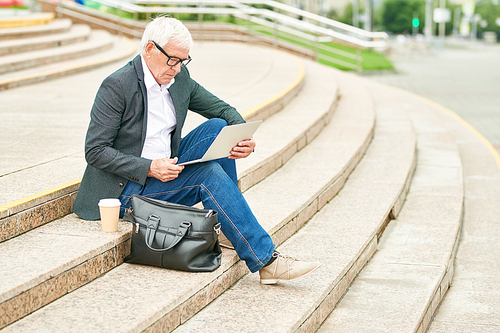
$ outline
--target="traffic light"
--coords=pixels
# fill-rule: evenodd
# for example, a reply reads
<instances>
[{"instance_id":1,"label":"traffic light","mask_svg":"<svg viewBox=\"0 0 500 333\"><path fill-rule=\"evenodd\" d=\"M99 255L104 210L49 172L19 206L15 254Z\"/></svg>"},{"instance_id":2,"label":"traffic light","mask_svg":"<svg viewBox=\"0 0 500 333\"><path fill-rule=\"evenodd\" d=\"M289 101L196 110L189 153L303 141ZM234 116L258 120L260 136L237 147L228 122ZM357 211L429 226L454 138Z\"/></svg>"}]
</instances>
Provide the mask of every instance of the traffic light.
<instances>
[{"instance_id":1,"label":"traffic light","mask_svg":"<svg viewBox=\"0 0 500 333\"><path fill-rule=\"evenodd\" d=\"M412 20L412 26L416 28L418 28L420 23L419 19L415 17Z\"/></svg>"}]
</instances>

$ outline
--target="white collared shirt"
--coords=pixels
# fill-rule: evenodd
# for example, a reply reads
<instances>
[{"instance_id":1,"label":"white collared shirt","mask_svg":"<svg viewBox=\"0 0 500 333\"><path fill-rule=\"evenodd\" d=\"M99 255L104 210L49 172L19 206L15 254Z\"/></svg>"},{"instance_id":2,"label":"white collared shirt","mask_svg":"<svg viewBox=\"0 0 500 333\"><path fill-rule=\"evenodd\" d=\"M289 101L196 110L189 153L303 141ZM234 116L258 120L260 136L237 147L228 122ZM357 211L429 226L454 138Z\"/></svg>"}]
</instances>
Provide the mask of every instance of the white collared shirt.
<instances>
[{"instance_id":1,"label":"white collared shirt","mask_svg":"<svg viewBox=\"0 0 500 333\"><path fill-rule=\"evenodd\" d=\"M141 156L151 160L171 157L171 133L177 125L176 116L174 105L168 89L175 81L174 77L169 84L160 86L154 78L141 55L141 59L144 73L144 80L147 91L148 110L147 111L147 128L145 141Z\"/></svg>"}]
</instances>

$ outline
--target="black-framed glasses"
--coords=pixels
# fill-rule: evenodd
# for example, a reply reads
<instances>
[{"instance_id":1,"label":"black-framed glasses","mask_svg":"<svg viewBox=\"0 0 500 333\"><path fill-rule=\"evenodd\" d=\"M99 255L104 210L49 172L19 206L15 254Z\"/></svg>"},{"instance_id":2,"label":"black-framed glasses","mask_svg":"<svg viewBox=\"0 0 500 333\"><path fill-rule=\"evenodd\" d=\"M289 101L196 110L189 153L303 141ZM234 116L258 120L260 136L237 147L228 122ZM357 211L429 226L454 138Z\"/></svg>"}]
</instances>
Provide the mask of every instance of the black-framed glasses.
<instances>
[{"instance_id":1,"label":"black-framed glasses","mask_svg":"<svg viewBox=\"0 0 500 333\"><path fill-rule=\"evenodd\" d=\"M188 54L188 58L184 59L181 59L177 57L172 57L167 54L163 48L158 45L155 41L151 40L151 42L153 42L156 48L168 58L167 63L168 66L175 66L180 63L182 63L182 65L187 66L190 62L192 59Z\"/></svg>"}]
</instances>

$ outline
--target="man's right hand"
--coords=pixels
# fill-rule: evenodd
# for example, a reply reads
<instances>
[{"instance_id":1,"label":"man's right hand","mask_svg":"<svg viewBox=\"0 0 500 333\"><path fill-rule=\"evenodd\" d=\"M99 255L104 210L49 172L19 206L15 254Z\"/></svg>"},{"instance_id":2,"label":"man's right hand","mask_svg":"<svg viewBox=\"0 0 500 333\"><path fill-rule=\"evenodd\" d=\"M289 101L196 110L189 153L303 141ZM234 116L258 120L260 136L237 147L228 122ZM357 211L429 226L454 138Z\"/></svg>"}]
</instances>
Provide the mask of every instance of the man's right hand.
<instances>
[{"instance_id":1,"label":"man's right hand","mask_svg":"<svg viewBox=\"0 0 500 333\"><path fill-rule=\"evenodd\" d=\"M174 159L170 159L166 158L153 160L150 167L147 177L153 177L163 182L170 181L177 178L180 173L185 168L182 166L176 165L178 159L176 156Z\"/></svg>"}]
</instances>

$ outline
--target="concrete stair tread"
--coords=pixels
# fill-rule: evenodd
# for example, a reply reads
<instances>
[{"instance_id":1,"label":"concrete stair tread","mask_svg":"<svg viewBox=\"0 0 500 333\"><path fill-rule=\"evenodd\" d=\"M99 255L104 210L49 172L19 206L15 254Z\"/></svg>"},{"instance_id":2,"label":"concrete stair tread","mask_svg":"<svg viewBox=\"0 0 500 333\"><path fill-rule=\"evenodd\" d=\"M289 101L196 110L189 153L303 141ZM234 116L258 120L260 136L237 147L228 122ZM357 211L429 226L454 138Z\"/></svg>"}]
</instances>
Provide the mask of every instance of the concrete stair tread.
<instances>
[{"instance_id":1,"label":"concrete stair tread","mask_svg":"<svg viewBox=\"0 0 500 333\"><path fill-rule=\"evenodd\" d=\"M212 332L249 331L272 332L315 331L342 296L355 276L375 251L377 240L391 214L396 214L401 201L404 197L413 171L415 158L415 136L408 116L404 114L394 114L387 110L376 109L377 115L374 137L363 158L349 177L340 193L327 204L301 229L279 247L279 252L308 261L319 261L324 264L313 273L299 280L286 282L276 286L259 285L258 274L246 275L234 286L212 303L178 328L174 332L192 332L197 331ZM342 84L348 76L337 79L342 93ZM341 108L344 94L338 107ZM394 177L387 177L387 173L391 173ZM404 125L400 128L394 125Z\"/></svg>"},{"instance_id":2,"label":"concrete stair tread","mask_svg":"<svg viewBox=\"0 0 500 333\"><path fill-rule=\"evenodd\" d=\"M2 29L19 27L28 26L39 26L50 22L55 18L55 14L51 12L31 13L27 14L24 12L20 15L15 15L0 16L0 28ZM17 14L16 11L12 12Z\"/></svg>"},{"instance_id":3,"label":"concrete stair tread","mask_svg":"<svg viewBox=\"0 0 500 333\"><path fill-rule=\"evenodd\" d=\"M256 50L256 57L249 60L244 67L237 68L237 77L244 82L233 87L225 87L223 92L220 87L224 86L221 81L227 79L222 75L203 83L212 92L217 96L221 95L228 96L223 99L240 111L245 119L250 120L266 119L272 114L280 110L287 105L289 105L289 101L295 97L303 85L304 68L303 59L282 51L266 47L249 46ZM262 58L268 58L266 64L270 64L259 80L247 81L253 72L260 73L255 68L264 64ZM208 47L215 48L213 52L215 57L220 56L216 49L224 42L212 42ZM245 52L245 47L243 45L234 51L233 56L238 58L238 52ZM210 62L211 58L205 58L204 64L207 60ZM228 73L228 75L234 75L233 71ZM279 77L279 82L275 79Z\"/></svg>"},{"instance_id":4,"label":"concrete stair tread","mask_svg":"<svg viewBox=\"0 0 500 333\"><path fill-rule=\"evenodd\" d=\"M66 166L62 166L63 169L73 170L78 164L80 169L85 166L85 162L81 154L75 154L72 156L67 156L67 158L62 159L56 159L50 163L45 163L35 168L31 168L23 172L18 173L15 175L13 175L21 178L26 177L26 173L29 172L36 174L42 172L41 168L49 169L53 167L59 168L62 163L67 160L71 162L72 166L68 168ZM50 276L56 276L62 272L56 270L61 268L57 266L57 262L53 267L54 263L48 262L46 267L42 265L41 270L37 272L40 275ZM25 291L26 288L29 288L35 284L40 282L39 280L29 280L23 282L19 285L15 287L11 287L10 290L13 290L9 297L15 295L15 290L21 291ZM66 223L71 226L74 222L75 219L78 220L75 215L71 214L61 220L61 223ZM100 244L94 245L98 248L87 251L94 253L103 247L107 246L106 244L102 244L98 243ZM16 251L16 240L18 239L16 238L12 240L13 252L16 253L23 250L17 249ZM72 260L73 266L81 264L80 263L79 259ZM84 251L78 258L82 257L86 258L89 254ZM67 270L71 270L77 267L73 268L71 264L65 265ZM49 225L44 226L44 230L51 230ZM336 96L332 96L330 99L329 104L331 104L332 100L336 98ZM16 283L20 283L20 281L12 281L16 286ZM41 243L48 243L41 240L38 241ZM78 159L82 163L75 163ZM24 238L25 235L18 237L19 238ZM8 244L11 242L8 241L3 244ZM43 272L51 272L47 275ZM29 272L36 272L34 269ZM12 182L12 179L9 179L9 182ZM50 243L46 245L50 247ZM296 60L292 60L296 63L297 64ZM80 170L79 176L82 172ZM234 256L233 261L236 260ZM43 285L44 281L40 283ZM121 237L119 234L117 237ZM58 226L53 226L56 228ZM27 234L28 236L31 232ZM251 96L248 96L249 99ZM255 99L252 100L255 102ZM28 267L29 265L25 266Z\"/></svg>"},{"instance_id":5,"label":"concrete stair tread","mask_svg":"<svg viewBox=\"0 0 500 333\"><path fill-rule=\"evenodd\" d=\"M46 122L39 119L40 115L21 108L18 112L25 123L25 133L16 132L19 137L9 136L7 128L2 132L7 136L1 139L6 146L2 147L4 161L0 168L3 175L0 179L2 190L0 197L2 209L5 204L18 202L20 200L24 202L18 206L0 211L0 218L5 218L22 210L37 209L40 204L54 200L54 193L47 193L46 198L36 198L29 203L23 198L29 198L66 183L73 182L81 176L86 164L79 144L84 138L84 132L88 122L88 111L85 111L85 116L80 119L78 114L63 109L56 118ZM14 86L28 82L42 81L49 77L57 77L79 72L110 64L111 69L107 69L108 73L119 68L114 62L129 57L135 53L137 48L136 43L126 38L113 37L112 49L102 53L22 71L0 75L0 90L6 86ZM69 77L63 81L72 95L68 96L72 101L76 93L79 99L89 94L89 101L93 99L96 91L105 74L95 81L96 87L87 91L78 91L89 87L84 77L82 82L73 80ZM19 225L23 220L33 227L39 226L32 221L46 215L32 212L26 217L12 216L11 221L1 223L2 241L8 229L26 231L27 226ZM39 90L44 91L44 101L50 103L59 102L53 105L57 110L59 105L64 98L55 91L60 91L57 85L46 84ZM23 100L23 90L7 91L7 101L13 105L26 105L32 102ZM65 137L64 141L56 146L51 145L55 137ZM13 118L8 114L3 123L9 125ZM8 148L21 144L22 150ZM71 210L70 200L69 205L64 211ZM52 170L60 170L55 176ZM83 74L91 77L100 73L95 74ZM40 178L40 174L51 176ZM61 211L60 207L52 212ZM22 187L15 185L24 183ZM26 178L32 181L26 182Z\"/></svg>"},{"instance_id":6,"label":"concrete stair tread","mask_svg":"<svg viewBox=\"0 0 500 333\"><path fill-rule=\"evenodd\" d=\"M0 185L4 190L0 196L3 202L14 202L45 191L49 188L55 188L67 183L69 188L75 188L75 180L82 175L86 164L82 152L78 152L79 142L83 142L86 128L76 126L67 132L69 117L75 119L74 111L70 117L64 108L57 117L45 126L56 127L50 130L45 128L36 130L40 123L33 124L35 133L24 140L32 140L36 136L36 143L26 145L26 151L15 150L15 154L7 150L8 162L0 167L0 172L6 176L0 178ZM225 85L231 87L219 95L224 99L236 96L240 99L244 97L264 109L276 102L283 103L292 98L297 92L297 79L303 80L300 70L303 66L294 55L281 60L288 68L276 62L285 55L280 52L271 58L276 51L269 48L259 48L249 49L245 44L237 44L226 48L230 50L224 54L229 59L217 57L221 65L231 66L237 63L234 53L244 51L265 55L268 60L263 68L249 76L250 83L237 77L232 78L221 74L219 80L227 79ZM79 82L89 82L90 78L75 78L67 77L63 89L55 83L53 88L48 83L38 89L47 90L42 96L50 96L54 90L65 92L71 96L78 93L79 98L91 102L102 78L95 77L95 87L82 86L82 91L78 91ZM206 86L203 78L212 77L214 73L205 66L214 66L213 59L220 51L220 42L201 45L208 52L207 57L201 57L190 70L193 76ZM27 216L40 215L30 210L45 211L39 204L52 204L49 200L58 200L52 190L42 198L38 198L11 208L7 211L0 212L1 218L27 210ZM23 232L46 222L32 223L23 216L11 216L11 221L2 226L3 240L19 232ZM58 177L52 176L44 180L27 184L20 189L13 185L25 179L37 179L36 174L48 174L52 168L59 170ZM67 139L55 148L42 143L51 140L53 136L63 136ZM19 144L7 131L4 143L9 144ZM87 124L88 111L85 109L81 119L76 124ZM248 93L242 87L260 87L261 93L257 93L255 89L250 89L253 93ZM7 95L14 100L20 97L10 90ZM63 196L67 196L69 191L63 188L57 191ZM66 208L57 210L70 212L71 205L69 200ZM272 98L270 103L264 99L278 95L283 98ZM215 85L220 91L224 81L216 81L220 83ZM247 179L244 186L252 186L251 180ZM33 145L41 144L33 154ZM273 89L269 89L271 81L275 83ZM266 172L272 172L275 168L269 167ZM114 44L125 45L126 40ZM336 96L330 96L329 105ZM244 171L246 167L238 166L239 170ZM84 75L92 77L97 75L90 73ZM29 109L29 104L19 109ZM116 49L111 55L120 54ZM261 145L266 145L264 141L259 140ZM118 67L106 70L111 72ZM66 133L59 133L63 128ZM101 54L99 61L104 60ZM215 44L219 47L209 47ZM18 94L23 94L21 89ZM46 211L43 216L48 216ZM104 78L108 74L102 74Z\"/></svg>"},{"instance_id":7,"label":"concrete stair tread","mask_svg":"<svg viewBox=\"0 0 500 333\"><path fill-rule=\"evenodd\" d=\"M339 83L341 99L329 123L314 140L297 153L285 164L256 187L250 189L245 193L248 202L261 224L273 234L285 226L283 225L298 214L315 211L320 207L336 193L364 153L373 135L375 116L372 102L367 96L367 92L357 85L356 80L351 77L342 77L342 87ZM293 225L288 227L298 229L307 219L303 220L307 213ZM276 224L275 220L282 221ZM300 191L295 190L300 187Z\"/></svg>"},{"instance_id":8,"label":"concrete stair tread","mask_svg":"<svg viewBox=\"0 0 500 333\"><path fill-rule=\"evenodd\" d=\"M354 330L361 332L373 332L375 327L382 331L415 332L425 332L431 317L450 285L453 274L453 261L458 244L463 208L463 185L461 161L456 143L435 114L435 107L411 95L394 90L392 95L405 94L406 106L411 117L417 134L417 146L418 160L416 169L405 204L397 219L391 222L381 239L376 254L362 271L337 307L318 332L342 332Z\"/></svg>"},{"instance_id":9,"label":"concrete stair tread","mask_svg":"<svg viewBox=\"0 0 500 333\"><path fill-rule=\"evenodd\" d=\"M307 83L289 105L285 106L280 112L266 119L254 136L257 143L256 152L246 159L238 160L237 164L241 190L246 191L251 185L263 179L283 165L298 151L314 139L328 122L335 109L338 97L338 86L333 76L329 76L329 80L325 80L325 71L331 70L319 64L304 59L303 62L306 69L304 79ZM329 72L333 75L334 71Z\"/></svg>"},{"instance_id":10,"label":"concrete stair tread","mask_svg":"<svg viewBox=\"0 0 500 333\"><path fill-rule=\"evenodd\" d=\"M40 166L32 170L31 167L29 171L35 174L43 173L40 168L45 168L49 170L54 167L56 163L60 165L62 161L66 160L70 161L72 165L71 167L65 166L59 166L56 168L68 169L70 170L75 168L76 165L80 165L79 169L83 168L85 164L82 154L77 154L71 157L64 159L57 159L50 163L46 165ZM331 108L332 100L336 100L336 85L334 81L331 81L333 87L331 90L332 96L324 100L324 104L323 108L318 107L319 118L322 118L324 113ZM267 126L269 127L265 127L261 133L270 132L265 135L267 140L260 140L263 144L263 146L267 146L273 144L272 135L277 133L277 129ZM288 113L280 113L276 115L278 115L282 118L287 118L291 115ZM75 218L74 214L68 217L63 219L64 220L69 219L71 224ZM26 177L27 171L19 175L19 177ZM44 230L50 230L50 227L44 226ZM13 250L14 253L18 252L23 250ZM282 132L288 132L284 127ZM11 240L15 244L17 239ZM80 160L80 163L74 163L78 160ZM30 270L30 272L35 272L35 270ZM41 243L46 243L42 241L38 241ZM272 124L276 124L275 120ZM246 166L251 167L251 164ZM259 161L262 162L261 158ZM280 132L278 128L278 133ZM308 124L304 124L304 126Z\"/></svg>"},{"instance_id":11,"label":"concrete stair tread","mask_svg":"<svg viewBox=\"0 0 500 333\"><path fill-rule=\"evenodd\" d=\"M64 32L46 35L44 35L19 39L9 39L0 41L0 55L4 55L22 52L27 52L38 49L54 47L75 42L76 41L86 39L90 34L91 30L88 25L80 24L76 24L71 26L70 30Z\"/></svg>"},{"instance_id":12,"label":"concrete stair tread","mask_svg":"<svg viewBox=\"0 0 500 333\"><path fill-rule=\"evenodd\" d=\"M81 42L53 48L4 56L0 57L0 73L6 73L16 71L51 63L77 58L87 55L102 51L112 46L114 38L109 32L102 30L93 30L88 39Z\"/></svg>"},{"instance_id":13,"label":"concrete stair tread","mask_svg":"<svg viewBox=\"0 0 500 333\"><path fill-rule=\"evenodd\" d=\"M23 15L15 16L9 16L11 15L5 16L0 16L0 21L4 22L7 21L23 21L27 20L28 21L32 20L47 19L53 19L55 15L53 14L55 13L47 12L36 12L38 13L21 14Z\"/></svg>"},{"instance_id":14,"label":"concrete stair tread","mask_svg":"<svg viewBox=\"0 0 500 333\"><path fill-rule=\"evenodd\" d=\"M0 39L17 38L21 38L33 36L38 35L44 35L50 33L54 33L66 31L71 28L72 22L70 19L55 19L50 22L46 24L40 25L19 27L9 28L4 28L0 29Z\"/></svg>"},{"instance_id":15,"label":"concrete stair tread","mask_svg":"<svg viewBox=\"0 0 500 333\"><path fill-rule=\"evenodd\" d=\"M295 56L267 47L251 46L239 43L230 43L235 46L228 48L224 42L204 42L195 45L191 53L193 60L188 67L191 77L211 92L236 108L247 121L267 119L270 115L282 109L294 97L303 85L304 69L303 61ZM206 119L194 113L189 113L183 128L183 134L187 133ZM254 55L246 61L244 66L240 65L237 60L242 52ZM208 75L204 73L213 72L210 68L218 65L225 66L226 70ZM224 57L221 56L221 50L224 50ZM202 53L202 57L197 56Z\"/></svg>"},{"instance_id":16,"label":"concrete stair tread","mask_svg":"<svg viewBox=\"0 0 500 333\"><path fill-rule=\"evenodd\" d=\"M294 233L296 228L300 228L299 219L303 223L316 211L307 208L312 200L317 203L319 195L325 191L332 178L336 179L340 177L337 173L341 172L343 177L347 177L346 170L353 168L357 161L353 156L362 155L371 137L373 129L373 112L370 108L363 107L347 112L335 113L337 123L331 127L333 132L340 132L337 138L342 139L341 133L345 134L354 128L359 132L352 141L352 134L348 135L343 139L356 142L348 145L351 153L340 157L346 165L333 171L329 168L323 168L330 176L321 179L316 178L316 190L307 192L300 196L303 202L294 207L289 207L287 213L274 215L270 221L262 224L273 235L275 242L280 243ZM193 295L183 302L183 299L176 299L175 295L162 297L162 306L148 307L137 311L134 327L147 327L151 325L160 325L157 321L162 314L168 313L161 321L162 325L171 320L175 323L182 317L187 318L209 302L247 272L243 262L237 260L235 252L225 252L223 265L200 284L190 279L199 279L199 274L187 274L182 281L182 289L177 291L182 295ZM116 284L122 278L116 277L112 279L105 278L96 280L87 286L73 292L14 324L6 328L14 330L22 326L34 324L40 318L48 318L48 312L55 308L62 309L67 312L69 304L75 302L81 305L80 301L76 301L81 293L86 293L87 288L97 285L99 290L110 290L114 288L120 289ZM134 269L142 269L144 273L151 270L157 271L161 278L153 283L162 283L178 272L146 267L134 266ZM113 292L107 296L117 302L117 307L130 306L130 301L121 301L123 296ZM283 176L276 178L268 177L257 186L263 188L276 185L266 185L266 183L277 184ZM91 320L83 319L79 320L84 330L105 329L96 327L88 328L94 324ZM111 274L122 274L126 280L129 275L127 265L123 265L116 269ZM292 159L298 159L318 140L315 140L295 155ZM262 197L261 203L252 209L259 211L267 199ZM292 191L289 186L294 184L286 184L283 188L283 193ZM244 196L249 197L249 192L256 188L254 185ZM130 322L126 322L128 327L122 329L127 330L131 327ZM283 225L290 225L277 232ZM123 312L123 316L130 317L128 313ZM358 117L369 119L363 122ZM70 312L82 315L81 311ZM59 308L62 301L66 305ZM73 319L71 325L77 325ZM279 173L283 167L273 174ZM129 283L133 283L131 279L127 279ZM334 196L331 190L328 194ZM254 202L257 198L253 194ZM55 317L58 310L54 310ZM322 200L327 200L324 195Z\"/></svg>"},{"instance_id":17,"label":"concrete stair tread","mask_svg":"<svg viewBox=\"0 0 500 333\"><path fill-rule=\"evenodd\" d=\"M49 78L59 77L104 65L131 56L136 50L137 46L131 41L125 38L113 37L108 41L109 49L95 54L85 56L70 60L66 60L46 65L37 66L37 67L4 74L0 75L0 90L19 86L31 83L43 81Z\"/></svg>"},{"instance_id":18,"label":"concrete stair tread","mask_svg":"<svg viewBox=\"0 0 500 333\"><path fill-rule=\"evenodd\" d=\"M442 302L434 315L427 331L431 333L446 332L495 332L498 328L498 311L499 289L494 286L499 286L500 276L500 265L498 265L499 238L498 217L500 213L500 206L497 201L500 196L500 156L494 153L494 148L485 142L484 137L476 132L473 128L448 110L442 109L438 114L444 125L457 142L462 161L465 195L463 224L459 247L457 251L454 269L455 273L451 286Z\"/></svg>"},{"instance_id":19,"label":"concrete stair tread","mask_svg":"<svg viewBox=\"0 0 500 333\"><path fill-rule=\"evenodd\" d=\"M68 270L112 248L130 237L129 233L131 229L130 223L120 223L119 232L112 234L105 233L100 230L100 221L84 221L73 215L50 223L6 242L0 243L1 254L0 259L3 269L1 273L0 302L4 302L12 297L32 288L43 282ZM19 258L19 253L26 254Z\"/></svg>"}]
</instances>

